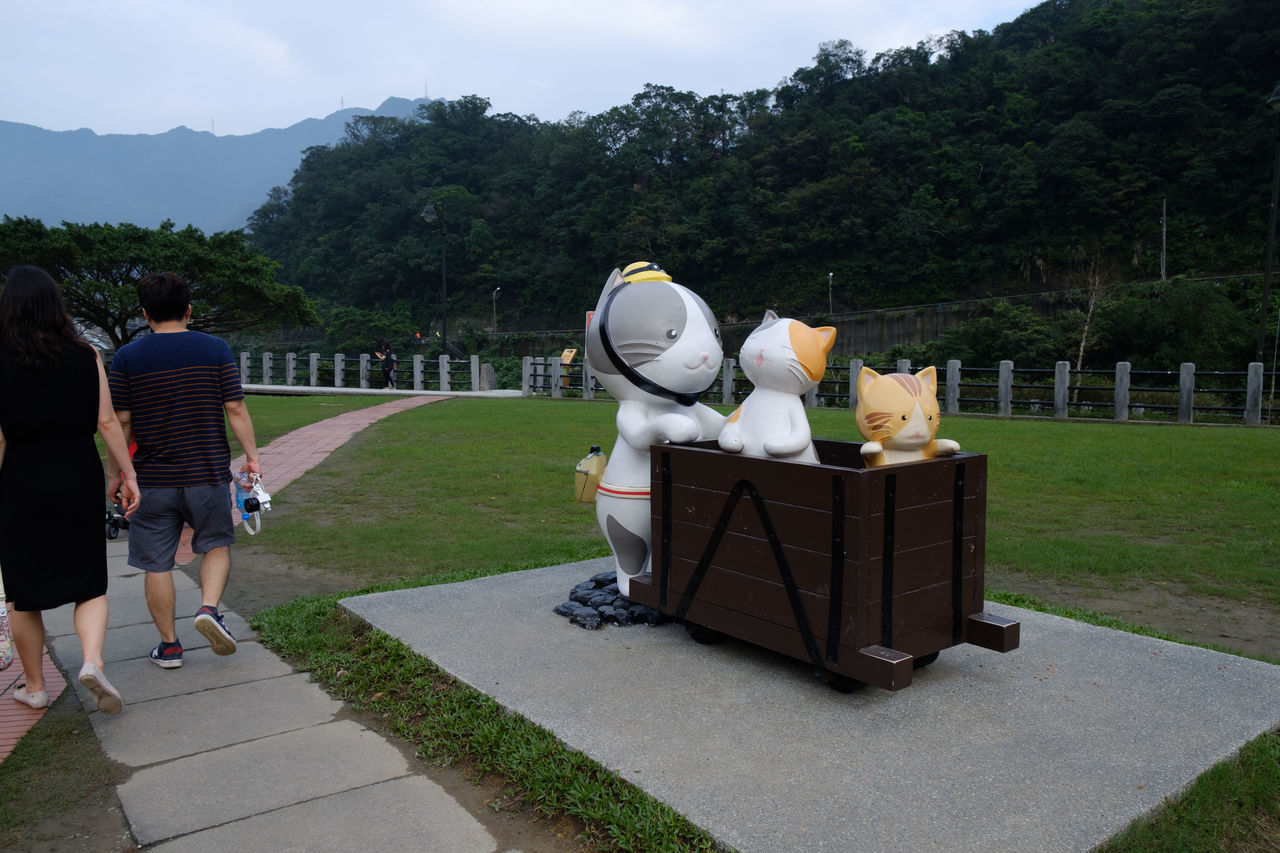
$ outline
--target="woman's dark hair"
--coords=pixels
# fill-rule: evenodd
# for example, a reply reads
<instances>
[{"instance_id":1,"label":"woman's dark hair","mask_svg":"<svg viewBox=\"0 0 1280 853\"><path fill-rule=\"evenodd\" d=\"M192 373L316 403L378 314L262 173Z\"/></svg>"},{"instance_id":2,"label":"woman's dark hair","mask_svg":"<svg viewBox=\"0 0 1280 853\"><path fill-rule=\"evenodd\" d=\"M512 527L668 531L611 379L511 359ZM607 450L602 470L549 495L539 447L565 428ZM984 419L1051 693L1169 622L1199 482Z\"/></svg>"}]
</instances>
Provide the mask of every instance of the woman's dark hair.
<instances>
[{"instance_id":1,"label":"woman's dark hair","mask_svg":"<svg viewBox=\"0 0 1280 853\"><path fill-rule=\"evenodd\" d=\"M15 351L19 365L39 369L52 369L63 351L69 345L90 346L78 333L65 305L59 286L45 270L31 265L18 265L8 271L4 288L0 292L0 346Z\"/></svg>"},{"instance_id":2,"label":"woman's dark hair","mask_svg":"<svg viewBox=\"0 0 1280 853\"><path fill-rule=\"evenodd\" d=\"M191 300L191 289L189 284L177 274L170 272L148 274L143 277L136 288L140 305L147 313L151 320L157 322L164 322L183 319Z\"/></svg>"}]
</instances>

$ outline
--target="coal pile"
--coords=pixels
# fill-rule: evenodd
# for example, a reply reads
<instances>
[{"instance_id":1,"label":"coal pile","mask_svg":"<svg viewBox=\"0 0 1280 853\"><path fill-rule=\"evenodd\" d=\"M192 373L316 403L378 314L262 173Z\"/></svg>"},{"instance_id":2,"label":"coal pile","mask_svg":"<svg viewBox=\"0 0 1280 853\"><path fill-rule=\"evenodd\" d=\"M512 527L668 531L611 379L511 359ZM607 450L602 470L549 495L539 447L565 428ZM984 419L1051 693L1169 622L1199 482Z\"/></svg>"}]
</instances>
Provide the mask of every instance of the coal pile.
<instances>
[{"instance_id":1,"label":"coal pile","mask_svg":"<svg viewBox=\"0 0 1280 853\"><path fill-rule=\"evenodd\" d=\"M667 616L659 611L632 601L620 593L614 571L598 574L571 589L569 600L554 608L554 612L569 619L571 623L586 629L598 629L607 623L622 626L641 624L646 625L655 625L669 620Z\"/></svg>"}]
</instances>

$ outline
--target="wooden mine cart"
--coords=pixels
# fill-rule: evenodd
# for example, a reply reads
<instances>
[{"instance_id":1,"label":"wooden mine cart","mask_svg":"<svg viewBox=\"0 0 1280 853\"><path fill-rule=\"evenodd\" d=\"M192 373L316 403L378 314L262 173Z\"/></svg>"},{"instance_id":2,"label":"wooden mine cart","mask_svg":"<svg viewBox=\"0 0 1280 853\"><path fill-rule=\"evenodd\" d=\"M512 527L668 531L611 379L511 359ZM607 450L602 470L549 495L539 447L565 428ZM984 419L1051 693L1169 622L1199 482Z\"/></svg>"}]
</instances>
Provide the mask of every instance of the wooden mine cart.
<instances>
[{"instance_id":1,"label":"wooden mine cart","mask_svg":"<svg viewBox=\"0 0 1280 853\"><path fill-rule=\"evenodd\" d=\"M745 457L720 451L714 442L652 447L652 574L631 580L630 598L684 621L698 640L723 633L813 664L836 689L849 690L866 683L893 691L910 685L914 668L933 662L940 650L965 642L1004 653L1019 646L1019 623L983 613L986 455L969 453L919 462L864 469L858 443L815 440L820 465Z\"/></svg>"}]
</instances>

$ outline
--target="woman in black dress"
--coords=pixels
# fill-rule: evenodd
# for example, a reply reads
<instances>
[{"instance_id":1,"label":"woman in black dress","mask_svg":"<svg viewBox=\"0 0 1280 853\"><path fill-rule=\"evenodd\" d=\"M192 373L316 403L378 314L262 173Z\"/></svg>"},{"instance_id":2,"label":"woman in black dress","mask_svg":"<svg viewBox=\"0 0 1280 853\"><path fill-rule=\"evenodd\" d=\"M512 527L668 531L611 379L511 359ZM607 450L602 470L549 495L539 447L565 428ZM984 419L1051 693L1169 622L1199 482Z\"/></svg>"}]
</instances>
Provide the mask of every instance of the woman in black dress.
<instances>
[{"instance_id":1,"label":"woman in black dress","mask_svg":"<svg viewBox=\"0 0 1280 853\"><path fill-rule=\"evenodd\" d=\"M0 293L0 570L11 609L10 630L25 673L25 686L14 690L14 699L35 709L49 705L42 669L45 634L42 611L75 601L74 624L84 655L78 680L94 695L103 714L119 713L123 705L120 695L104 676L102 656L108 619L106 555L102 529L104 475L93 435L96 429L125 475L118 495L112 496L130 516L138 505L139 491L121 426L115 414L99 353L79 336L67 312L58 286L46 272L31 265L12 268Z\"/></svg>"}]
</instances>

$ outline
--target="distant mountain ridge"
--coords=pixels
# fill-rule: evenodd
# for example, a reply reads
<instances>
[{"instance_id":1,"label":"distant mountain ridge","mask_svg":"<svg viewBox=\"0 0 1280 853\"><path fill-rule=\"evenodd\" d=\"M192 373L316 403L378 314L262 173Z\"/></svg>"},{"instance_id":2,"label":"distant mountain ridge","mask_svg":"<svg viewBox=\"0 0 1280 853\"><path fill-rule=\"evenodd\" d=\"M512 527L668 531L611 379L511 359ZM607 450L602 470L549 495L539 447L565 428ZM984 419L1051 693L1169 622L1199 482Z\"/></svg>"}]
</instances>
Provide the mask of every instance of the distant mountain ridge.
<instances>
[{"instance_id":1,"label":"distant mountain ridge","mask_svg":"<svg viewBox=\"0 0 1280 853\"><path fill-rule=\"evenodd\" d=\"M341 141L350 118L366 115L408 117L429 100L392 97L375 109L346 108L319 119L306 119L288 127L237 136L219 136L182 127L159 134L97 134L90 130L52 131L25 124L0 121L0 215L35 218L52 227L63 223L130 223L153 228L168 218L181 227L191 224L208 234L245 227L248 216L264 202L271 187L287 184L307 148Z\"/></svg>"}]
</instances>

